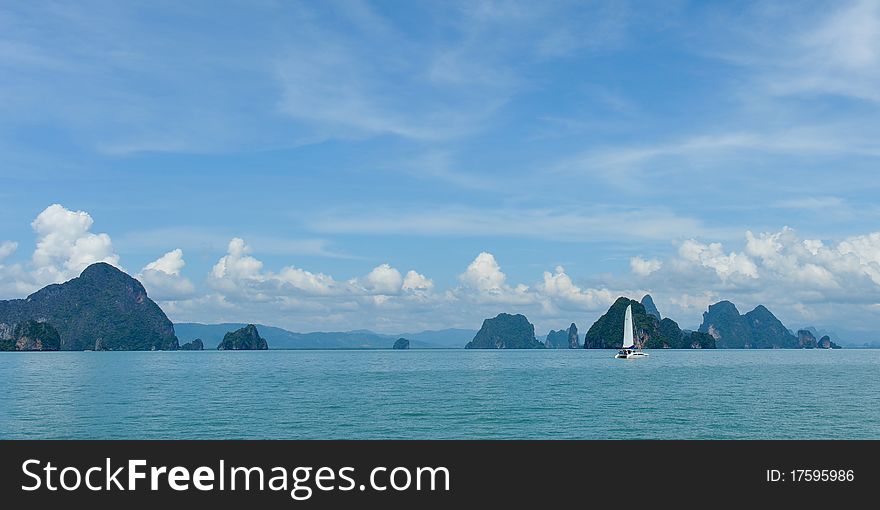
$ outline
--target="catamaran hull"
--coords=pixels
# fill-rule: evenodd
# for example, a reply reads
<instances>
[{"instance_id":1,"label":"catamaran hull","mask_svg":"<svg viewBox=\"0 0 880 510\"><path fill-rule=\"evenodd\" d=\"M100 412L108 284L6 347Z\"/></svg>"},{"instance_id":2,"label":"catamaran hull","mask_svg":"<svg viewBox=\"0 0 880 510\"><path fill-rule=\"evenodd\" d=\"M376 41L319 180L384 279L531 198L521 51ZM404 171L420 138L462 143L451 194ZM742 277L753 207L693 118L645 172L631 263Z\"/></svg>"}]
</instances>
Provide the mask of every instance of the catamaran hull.
<instances>
[{"instance_id":1,"label":"catamaran hull","mask_svg":"<svg viewBox=\"0 0 880 510\"><path fill-rule=\"evenodd\" d=\"M622 354L620 353L616 354L615 357L617 359L636 359L643 358L648 356L648 354L644 353L637 352L637 353Z\"/></svg>"}]
</instances>

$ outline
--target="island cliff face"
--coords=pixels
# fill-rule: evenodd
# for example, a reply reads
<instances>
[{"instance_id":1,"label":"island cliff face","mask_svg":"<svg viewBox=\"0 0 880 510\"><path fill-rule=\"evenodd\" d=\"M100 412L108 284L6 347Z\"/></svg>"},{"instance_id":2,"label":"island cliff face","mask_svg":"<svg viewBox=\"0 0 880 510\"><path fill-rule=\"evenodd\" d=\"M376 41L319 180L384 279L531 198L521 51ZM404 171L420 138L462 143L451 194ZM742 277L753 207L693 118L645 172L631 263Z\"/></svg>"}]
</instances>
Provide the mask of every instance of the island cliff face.
<instances>
[{"instance_id":1,"label":"island cliff face","mask_svg":"<svg viewBox=\"0 0 880 510\"><path fill-rule=\"evenodd\" d=\"M398 338L393 345L392 349L401 350L405 350L410 348L410 342L408 339L404 338Z\"/></svg>"},{"instance_id":2,"label":"island cliff face","mask_svg":"<svg viewBox=\"0 0 880 510\"><path fill-rule=\"evenodd\" d=\"M28 320L12 327L7 324L0 324L0 351L59 351L61 341L57 330L47 323Z\"/></svg>"},{"instance_id":3,"label":"island cliff face","mask_svg":"<svg viewBox=\"0 0 880 510\"><path fill-rule=\"evenodd\" d=\"M245 327L235 331L226 333L223 339L217 347L218 350L267 350L268 346L267 341L260 336L255 325L250 324Z\"/></svg>"},{"instance_id":4,"label":"island cliff face","mask_svg":"<svg viewBox=\"0 0 880 510\"><path fill-rule=\"evenodd\" d=\"M799 330L797 335L799 347L808 349L817 348L818 346L818 342L812 332L805 330Z\"/></svg>"},{"instance_id":5,"label":"island cliff face","mask_svg":"<svg viewBox=\"0 0 880 510\"><path fill-rule=\"evenodd\" d=\"M651 295L647 294L642 298L641 303L645 309L647 314L655 317L659 320L662 319L661 315L655 304Z\"/></svg>"},{"instance_id":6,"label":"island cliff face","mask_svg":"<svg viewBox=\"0 0 880 510\"><path fill-rule=\"evenodd\" d=\"M547 349L568 349L568 334L566 330L551 330L548 334L544 344Z\"/></svg>"},{"instance_id":7,"label":"island cliff face","mask_svg":"<svg viewBox=\"0 0 880 510\"><path fill-rule=\"evenodd\" d=\"M580 348L578 333L576 325L572 323L568 330L550 331L547 336L546 340L544 344L546 348L557 349L573 349Z\"/></svg>"},{"instance_id":8,"label":"island cliff face","mask_svg":"<svg viewBox=\"0 0 880 510\"><path fill-rule=\"evenodd\" d=\"M494 318L484 320L483 325L472 341L464 347L468 349L527 349L544 348L544 345L535 338L534 325L530 323L526 317L520 314L514 315L502 313Z\"/></svg>"},{"instance_id":9,"label":"island cliff face","mask_svg":"<svg viewBox=\"0 0 880 510\"><path fill-rule=\"evenodd\" d=\"M716 340L718 348L800 348L799 340L765 307L761 305L744 315L740 315L735 305L727 300L709 306L708 311L703 313L703 322L698 331L709 334Z\"/></svg>"},{"instance_id":10,"label":"island cliff face","mask_svg":"<svg viewBox=\"0 0 880 510\"><path fill-rule=\"evenodd\" d=\"M841 347L832 341L828 335L824 335L818 342L818 347L824 349L840 349Z\"/></svg>"},{"instance_id":11,"label":"island cliff face","mask_svg":"<svg viewBox=\"0 0 880 510\"><path fill-rule=\"evenodd\" d=\"M140 282L107 263L97 263L86 268L80 276L62 284L49 285L24 299L0 301L0 328L14 329L29 321L45 325L40 335L49 335L48 327L54 328L60 338L59 350L176 350L179 345L171 322L157 304L150 299ZM51 346L50 335L42 339L37 335L41 342L44 351L48 341ZM33 334L38 326L24 326Z\"/></svg>"}]
</instances>

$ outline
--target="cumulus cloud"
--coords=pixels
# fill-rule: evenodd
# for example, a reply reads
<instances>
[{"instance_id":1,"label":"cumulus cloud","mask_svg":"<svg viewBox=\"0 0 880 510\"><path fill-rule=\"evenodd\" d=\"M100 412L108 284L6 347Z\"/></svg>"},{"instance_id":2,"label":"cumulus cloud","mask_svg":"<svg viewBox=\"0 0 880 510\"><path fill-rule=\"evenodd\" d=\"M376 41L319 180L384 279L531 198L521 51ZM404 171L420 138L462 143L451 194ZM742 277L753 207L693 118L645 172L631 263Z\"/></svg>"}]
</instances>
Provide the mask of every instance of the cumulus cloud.
<instances>
[{"instance_id":1,"label":"cumulus cloud","mask_svg":"<svg viewBox=\"0 0 880 510\"><path fill-rule=\"evenodd\" d=\"M179 248L166 253L158 259L148 264L144 267L144 271L152 270L162 272L169 275L179 275L181 271L186 264L183 258L183 251Z\"/></svg>"},{"instance_id":2,"label":"cumulus cloud","mask_svg":"<svg viewBox=\"0 0 880 510\"><path fill-rule=\"evenodd\" d=\"M37 236L37 242L32 261L37 282L41 284L59 282L76 276L89 265L96 262L104 262L119 266L119 257L114 253L110 236L104 233L97 234L90 232L93 222L92 218L86 211L71 211L58 204L53 204L40 213L31 225Z\"/></svg>"},{"instance_id":3,"label":"cumulus cloud","mask_svg":"<svg viewBox=\"0 0 880 510\"><path fill-rule=\"evenodd\" d=\"M859 269L871 278L874 283L880 285L880 231L866 235L856 236L848 238L839 244L836 249L837 253L843 256L854 256L858 259L859 265ZM822 252L823 247L818 247L816 255Z\"/></svg>"},{"instance_id":4,"label":"cumulus cloud","mask_svg":"<svg viewBox=\"0 0 880 510\"><path fill-rule=\"evenodd\" d=\"M183 299L194 295L195 287L191 281L180 274L186 264L183 258L183 251L179 248L166 253L158 259L147 264L137 276L147 289L150 296L154 299L165 301Z\"/></svg>"},{"instance_id":5,"label":"cumulus cloud","mask_svg":"<svg viewBox=\"0 0 880 510\"><path fill-rule=\"evenodd\" d=\"M271 299L287 293L293 292L310 295L326 295L336 293L344 289L331 277L322 273L314 273L291 266L284 267L279 273L264 270L263 262L250 255L251 249L242 238L233 238L228 245L226 254L213 266L209 279L209 284L218 290L238 295L246 295L251 299L264 300Z\"/></svg>"},{"instance_id":6,"label":"cumulus cloud","mask_svg":"<svg viewBox=\"0 0 880 510\"><path fill-rule=\"evenodd\" d=\"M752 278L758 278L758 271L753 261L746 254L734 252L725 253L721 243L704 244L692 239L684 241L680 246L678 253L682 260L700 265L713 270L723 281L734 275L741 275Z\"/></svg>"},{"instance_id":7,"label":"cumulus cloud","mask_svg":"<svg viewBox=\"0 0 880 510\"><path fill-rule=\"evenodd\" d=\"M460 275L459 279L462 284L461 295L479 300L513 304L523 304L533 302L535 297L527 285L519 284L513 287L507 284L507 276L502 271L494 256L490 253L481 252L468 266L465 272Z\"/></svg>"},{"instance_id":8,"label":"cumulus cloud","mask_svg":"<svg viewBox=\"0 0 880 510\"><path fill-rule=\"evenodd\" d=\"M214 266L211 273L212 277L217 280L225 279L234 280L261 280L262 262L248 255L251 250L242 238L234 238L228 243L227 254L218 261Z\"/></svg>"},{"instance_id":9,"label":"cumulus cloud","mask_svg":"<svg viewBox=\"0 0 880 510\"><path fill-rule=\"evenodd\" d=\"M645 259L637 256L630 259L630 266L633 273L639 276L647 276L661 269L662 267L662 262L656 259Z\"/></svg>"},{"instance_id":10,"label":"cumulus cloud","mask_svg":"<svg viewBox=\"0 0 880 510\"><path fill-rule=\"evenodd\" d=\"M0 244L0 262L2 262L16 251L18 246L16 242L9 241L5 241Z\"/></svg>"},{"instance_id":11,"label":"cumulus cloud","mask_svg":"<svg viewBox=\"0 0 880 510\"><path fill-rule=\"evenodd\" d=\"M430 279L419 273L413 270L407 272L403 282L402 290L409 292L430 292L434 287L434 282Z\"/></svg>"},{"instance_id":12,"label":"cumulus cloud","mask_svg":"<svg viewBox=\"0 0 880 510\"><path fill-rule=\"evenodd\" d=\"M560 307L567 309L594 310L611 305L618 296L607 289L583 289L573 283L571 278L565 272L564 266L557 266L554 273L543 272L543 282L536 287L545 301L545 306Z\"/></svg>"},{"instance_id":13,"label":"cumulus cloud","mask_svg":"<svg viewBox=\"0 0 880 510\"><path fill-rule=\"evenodd\" d=\"M391 295L399 293L402 289L403 282L403 278L398 270L386 263L378 266L365 276L352 282L355 285L359 285L369 293L380 295Z\"/></svg>"}]
</instances>

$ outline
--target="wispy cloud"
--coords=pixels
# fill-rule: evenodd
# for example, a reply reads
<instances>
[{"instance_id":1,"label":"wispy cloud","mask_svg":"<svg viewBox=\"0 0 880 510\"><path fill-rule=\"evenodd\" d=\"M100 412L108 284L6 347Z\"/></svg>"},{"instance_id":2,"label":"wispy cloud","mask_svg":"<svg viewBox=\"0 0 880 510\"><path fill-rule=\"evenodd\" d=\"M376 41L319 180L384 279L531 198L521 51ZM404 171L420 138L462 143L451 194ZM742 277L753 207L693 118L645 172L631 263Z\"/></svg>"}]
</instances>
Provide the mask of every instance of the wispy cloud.
<instances>
[{"instance_id":1,"label":"wispy cloud","mask_svg":"<svg viewBox=\"0 0 880 510\"><path fill-rule=\"evenodd\" d=\"M462 206L421 207L404 210L336 210L324 211L305 222L317 232L334 233L384 234L428 236L505 236L575 242L614 241L625 243L640 240L665 240L683 236L726 235L724 229L711 229L697 219L678 215L663 207L623 209L612 205L595 205L589 209L509 207L485 208Z\"/></svg>"},{"instance_id":2,"label":"wispy cloud","mask_svg":"<svg viewBox=\"0 0 880 510\"><path fill-rule=\"evenodd\" d=\"M114 240L122 252L137 252L147 250L160 250L172 245L195 251L214 251L222 249L227 245L231 234L212 227L183 225L173 227L144 230L135 230L123 233ZM254 235L249 237L249 244L262 253L270 255L297 255L347 259L355 259L357 256L334 250L330 241L318 238L295 238Z\"/></svg>"}]
</instances>

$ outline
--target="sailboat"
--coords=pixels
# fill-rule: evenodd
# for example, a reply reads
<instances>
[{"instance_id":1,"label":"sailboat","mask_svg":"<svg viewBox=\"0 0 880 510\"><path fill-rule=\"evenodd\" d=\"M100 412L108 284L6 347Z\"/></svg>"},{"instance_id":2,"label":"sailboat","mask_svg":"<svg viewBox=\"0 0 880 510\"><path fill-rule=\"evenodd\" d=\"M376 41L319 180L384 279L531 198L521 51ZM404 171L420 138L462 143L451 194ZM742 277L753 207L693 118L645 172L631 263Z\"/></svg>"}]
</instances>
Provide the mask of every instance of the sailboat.
<instances>
[{"instance_id":1,"label":"sailboat","mask_svg":"<svg viewBox=\"0 0 880 510\"><path fill-rule=\"evenodd\" d=\"M643 352L642 352L640 348L636 348L634 338L634 331L632 315L632 305L628 305L625 315L624 328L624 333L622 347L614 357L618 359L633 359L646 357L649 355Z\"/></svg>"}]
</instances>

